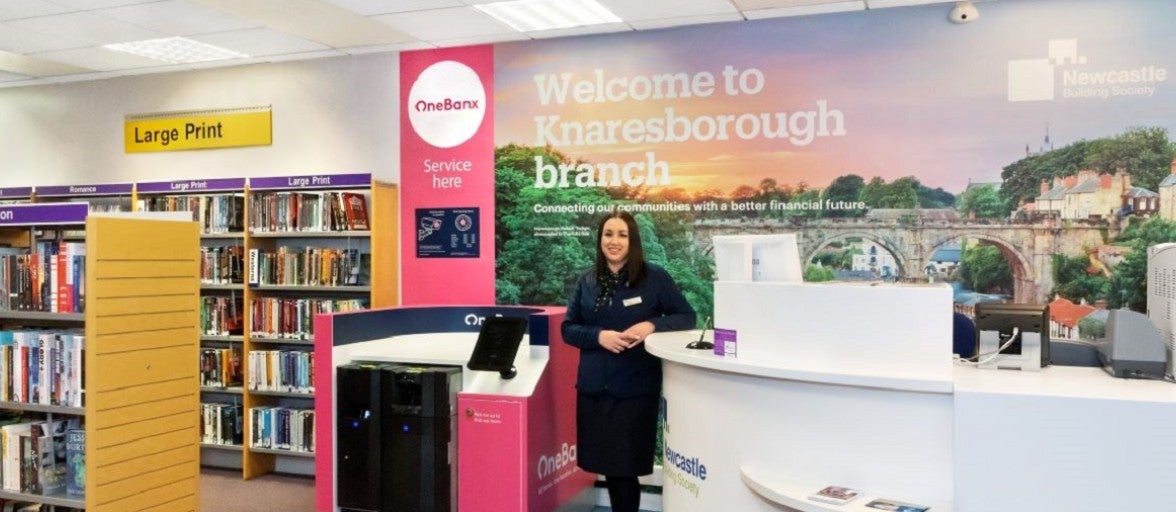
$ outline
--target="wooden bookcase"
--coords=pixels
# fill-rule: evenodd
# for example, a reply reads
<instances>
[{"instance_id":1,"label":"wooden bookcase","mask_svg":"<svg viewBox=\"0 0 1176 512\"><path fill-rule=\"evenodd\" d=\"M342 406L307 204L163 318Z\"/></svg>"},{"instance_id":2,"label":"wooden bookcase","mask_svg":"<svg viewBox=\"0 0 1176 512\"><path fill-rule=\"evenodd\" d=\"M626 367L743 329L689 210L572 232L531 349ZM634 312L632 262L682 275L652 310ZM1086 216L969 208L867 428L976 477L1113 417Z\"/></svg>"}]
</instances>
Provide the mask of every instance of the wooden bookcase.
<instances>
[{"instance_id":1,"label":"wooden bookcase","mask_svg":"<svg viewBox=\"0 0 1176 512\"><path fill-rule=\"evenodd\" d=\"M244 340L244 353L247 360L253 351L286 350L313 351L313 337L289 338L264 336L253 329L254 301L267 298L319 299L356 299L366 301L366 308L391 307L399 303L398 264L398 198L396 185L372 180L370 174L338 174L266 178L251 178L246 193L246 269L256 264L251 258L257 253L277 250L282 247L324 246L331 247L354 247L370 255L368 282L359 285L323 286L261 284L246 285L244 292L246 312ZM321 192L345 192L362 194L366 199L369 229L336 231L286 231L263 229L253 225L255 200L259 195L275 193L302 193L315 194ZM291 473L313 474L315 453L267 449L251 445L252 433L249 412L258 407L294 407L314 410L314 394L250 390L250 368L247 361L244 391L245 445L243 452L243 477L248 479L275 471Z\"/></svg>"},{"instance_id":2,"label":"wooden bookcase","mask_svg":"<svg viewBox=\"0 0 1176 512\"><path fill-rule=\"evenodd\" d=\"M64 205L44 204L4 207L21 210L0 217L8 221L0 225L4 242L14 247L30 247L36 241L35 230L44 226L75 227L85 221L85 313L50 313L35 311L0 311L0 322L6 327L85 327L85 406L79 408L7 402L0 403L0 408L52 415L84 417L86 465L85 498L1 492L0 497L40 503L54 507L71 507L100 512L119 512L127 510L193 512L199 509L199 424L193 412L199 405L198 370L191 362L198 351L199 279L197 224L143 215L88 215L84 203Z\"/></svg>"}]
</instances>

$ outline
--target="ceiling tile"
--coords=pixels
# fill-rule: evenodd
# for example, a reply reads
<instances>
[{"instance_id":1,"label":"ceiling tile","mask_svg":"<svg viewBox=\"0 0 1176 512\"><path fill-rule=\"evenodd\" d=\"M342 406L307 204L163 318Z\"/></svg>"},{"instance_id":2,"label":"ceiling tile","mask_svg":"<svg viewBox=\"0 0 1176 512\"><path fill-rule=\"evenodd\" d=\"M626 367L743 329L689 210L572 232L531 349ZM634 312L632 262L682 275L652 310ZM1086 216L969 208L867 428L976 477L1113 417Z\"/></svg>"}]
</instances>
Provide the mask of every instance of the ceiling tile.
<instances>
[{"instance_id":1,"label":"ceiling tile","mask_svg":"<svg viewBox=\"0 0 1176 512\"><path fill-rule=\"evenodd\" d=\"M25 75L0 71L0 83L17 82L30 80L34 77L32 77Z\"/></svg>"},{"instance_id":2,"label":"ceiling tile","mask_svg":"<svg viewBox=\"0 0 1176 512\"><path fill-rule=\"evenodd\" d=\"M50 3L68 7L72 10L84 10L101 9L128 5L150 3L159 0L50 0Z\"/></svg>"},{"instance_id":3,"label":"ceiling tile","mask_svg":"<svg viewBox=\"0 0 1176 512\"><path fill-rule=\"evenodd\" d=\"M689 16L651 19L636 21L629 21L629 25L638 30L647 30L679 26L738 21L743 21L744 17L737 12L726 14L720 14Z\"/></svg>"},{"instance_id":4,"label":"ceiling tile","mask_svg":"<svg viewBox=\"0 0 1176 512\"><path fill-rule=\"evenodd\" d=\"M78 44L65 42L63 37L59 35L36 32L16 26L11 22L0 22L0 50L14 53L25 54L68 48Z\"/></svg>"},{"instance_id":5,"label":"ceiling tile","mask_svg":"<svg viewBox=\"0 0 1176 512\"><path fill-rule=\"evenodd\" d=\"M518 33L511 28L470 7L440 9L374 16L372 18L421 40L430 41L502 34L511 34Z\"/></svg>"},{"instance_id":6,"label":"ceiling tile","mask_svg":"<svg viewBox=\"0 0 1176 512\"><path fill-rule=\"evenodd\" d=\"M75 66L52 60L0 51L0 70L8 72L38 77L55 76L84 73L94 71L94 69Z\"/></svg>"},{"instance_id":7,"label":"ceiling tile","mask_svg":"<svg viewBox=\"0 0 1176 512\"><path fill-rule=\"evenodd\" d=\"M865 10L864 0L855 0L853 1L845 1L829 2L821 4L803 5L788 7L761 9L744 11L745 17L750 20L757 19L798 16Z\"/></svg>"},{"instance_id":8,"label":"ceiling tile","mask_svg":"<svg viewBox=\"0 0 1176 512\"><path fill-rule=\"evenodd\" d=\"M75 9L42 0L2 0L0 3L0 21L16 19L29 18L69 12Z\"/></svg>"},{"instance_id":9,"label":"ceiling tile","mask_svg":"<svg viewBox=\"0 0 1176 512\"><path fill-rule=\"evenodd\" d=\"M251 57L267 56L298 53L332 49L328 46L281 32L264 28L258 28L192 36L190 38L197 41L242 53Z\"/></svg>"},{"instance_id":10,"label":"ceiling tile","mask_svg":"<svg viewBox=\"0 0 1176 512\"><path fill-rule=\"evenodd\" d=\"M5 25L18 29L51 36L60 39L60 45L52 49L60 49L102 45L112 43L133 41L163 37L162 33L142 28L129 23L86 12L85 11L5 22Z\"/></svg>"},{"instance_id":11,"label":"ceiling tile","mask_svg":"<svg viewBox=\"0 0 1176 512\"><path fill-rule=\"evenodd\" d=\"M598 0L601 4L622 19L628 22L675 17L682 17L724 14L738 14L738 10L733 6L729 0L647 0L639 2L628 0Z\"/></svg>"},{"instance_id":12,"label":"ceiling tile","mask_svg":"<svg viewBox=\"0 0 1176 512\"><path fill-rule=\"evenodd\" d=\"M386 25L333 4L318 0L284 0L280 2L269 0L188 0L202 5L224 11L246 20L250 20L266 27L291 34L335 48L343 48L408 42L412 39L406 34L398 32Z\"/></svg>"},{"instance_id":13,"label":"ceiling tile","mask_svg":"<svg viewBox=\"0 0 1176 512\"><path fill-rule=\"evenodd\" d=\"M465 5L459 0L326 0L332 3L362 15L369 16L374 15L445 8L458 7Z\"/></svg>"},{"instance_id":14,"label":"ceiling tile","mask_svg":"<svg viewBox=\"0 0 1176 512\"><path fill-rule=\"evenodd\" d=\"M95 14L126 22L171 36L186 36L197 34L254 28L259 28L260 24L234 17L221 11L179 0L169 0L157 2L90 11Z\"/></svg>"},{"instance_id":15,"label":"ceiling tile","mask_svg":"<svg viewBox=\"0 0 1176 512\"><path fill-rule=\"evenodd\" d=\"M751 10L766 9L785 8L823 4L837 3L841 0L731 0L739 10L746 11Z\"/></svg>"},{"instance_id":16,"label":"ceiling tile","mask_svg":"<svg viewBox=\"0 0 1176 512\"><path fill-rule=\"evenodd\" d=\"M480 36L428 41L440 47L453 47L519 41L530 40L531 38L524 34L516 32L512 34L499 34Z\"/></svg>"},{"instance_id":17,"label":"ceiling tile","mask_svg":"<svg viewBox=\"0 0 1176 512\"><path fill-rule=\"evenodd\" d=\"M107 50L103 48L88 47L40 53L34 56L41 58L75 66L90 68L97 71L117 71L122 70L155 67L164 67L167 63L148 58L115 51Z\"/></svg>"},{"instance_id":18,"label":"ceiling tile","mask_svg":"<svg viewBox=\"0 0 1176 512\"><path fill-rule=\"evenodd\" d=\"M528 32L527 35L537 39L564 37L632 31L632 27L625 23L610 23L587 26L575 27L564 29L557 29L544 31Z\"/></svg>"},{"instance_id":19,"label":"ceiling tile","mask_svg":"<svg viewBox=\"0 0 1176 512\"><path fill-rule=\"evenodd\" d=\"M871 9L897 7L920 5L940 3L954 3L958 0L866 0L867 7Z\"/></svg>"}]
</instances>

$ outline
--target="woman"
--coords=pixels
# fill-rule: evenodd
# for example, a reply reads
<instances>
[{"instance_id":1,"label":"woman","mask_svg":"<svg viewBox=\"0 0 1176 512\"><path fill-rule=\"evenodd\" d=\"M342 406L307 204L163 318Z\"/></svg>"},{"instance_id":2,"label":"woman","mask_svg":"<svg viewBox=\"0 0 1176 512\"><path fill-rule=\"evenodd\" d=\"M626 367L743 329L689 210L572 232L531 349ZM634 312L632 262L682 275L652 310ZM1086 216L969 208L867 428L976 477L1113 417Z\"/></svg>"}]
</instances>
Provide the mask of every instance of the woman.
<instances>
[{"instance_id":1,"label":"woman","mask_svg":"<svg viewBox=\"0 0 1176 512\"><path fill-rule=\"evenodd\" d=\"M561 332L565 341L581 350L577 379L577 463L583 470L605 475L612 509L616 512L637 512L640 500L638 476L652 473L662 374L660 360L646 351L643 342L648 335L656 331L684 330L695 327L695 312L664 268L645 262L638 228L631 213L614 212L601 220L598 228L595 266L580 276L570 297Z\"/></svg>"}]
</instances>

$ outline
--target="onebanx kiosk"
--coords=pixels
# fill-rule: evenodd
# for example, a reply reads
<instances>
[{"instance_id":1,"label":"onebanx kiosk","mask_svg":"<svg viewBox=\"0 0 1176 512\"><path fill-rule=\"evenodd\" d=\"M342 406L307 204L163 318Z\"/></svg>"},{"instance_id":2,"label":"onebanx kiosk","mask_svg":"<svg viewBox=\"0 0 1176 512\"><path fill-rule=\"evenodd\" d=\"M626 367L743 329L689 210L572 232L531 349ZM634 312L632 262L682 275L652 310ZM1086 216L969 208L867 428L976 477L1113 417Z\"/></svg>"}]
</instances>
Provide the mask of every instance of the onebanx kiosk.
<instances>
[{"instance_id":1,"label":"onebanx kiosk","mask_svg":"<svg viewBox=\"0 0 1176 512\"><path fill-rule=\"evenodd\" d=\"M565 309L551 307L485 306L448 306L440 307L410 307L321 315L315 318L316 439L316 510L325 512L452 511L539 512L584 512L594 508L594 475L582 471L576 466L575 416L575 376L580 352L563 342L559 332Z\"/></svg>"}]
</instances>

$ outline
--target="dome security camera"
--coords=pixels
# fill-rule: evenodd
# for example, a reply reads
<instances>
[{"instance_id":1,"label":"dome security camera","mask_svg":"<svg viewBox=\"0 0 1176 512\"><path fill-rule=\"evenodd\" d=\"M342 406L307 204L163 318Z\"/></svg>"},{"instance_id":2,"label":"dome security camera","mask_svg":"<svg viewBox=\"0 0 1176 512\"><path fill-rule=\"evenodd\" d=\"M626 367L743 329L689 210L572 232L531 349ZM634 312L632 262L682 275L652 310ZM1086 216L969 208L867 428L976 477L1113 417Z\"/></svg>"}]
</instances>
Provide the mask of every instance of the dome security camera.
<instances>
[{"instance_id":1,"label":"dome security camera","mask_svg":"<svg viewBox=\"0 0 1176 512\"><path fill-rule=\"evenodd\" d=\"M956 4L949 13L949 20L954 23L959 24L969 23L979 19L980 13L970 1L963 1Z\"/></svg>"}]
</instances>

